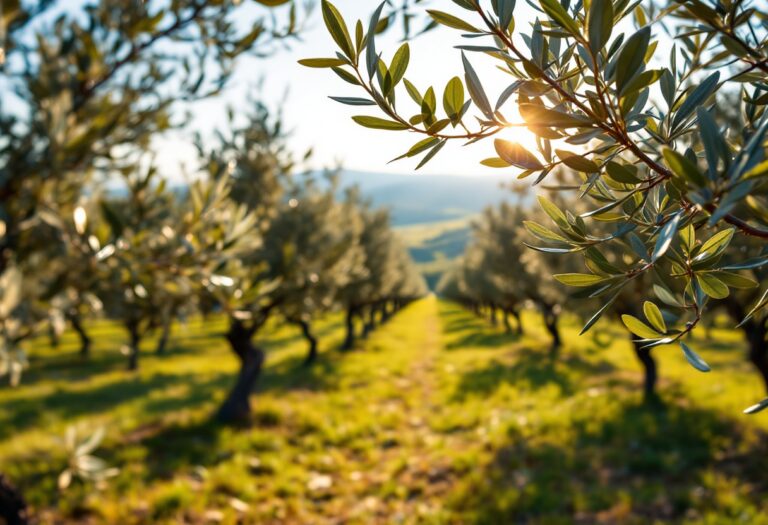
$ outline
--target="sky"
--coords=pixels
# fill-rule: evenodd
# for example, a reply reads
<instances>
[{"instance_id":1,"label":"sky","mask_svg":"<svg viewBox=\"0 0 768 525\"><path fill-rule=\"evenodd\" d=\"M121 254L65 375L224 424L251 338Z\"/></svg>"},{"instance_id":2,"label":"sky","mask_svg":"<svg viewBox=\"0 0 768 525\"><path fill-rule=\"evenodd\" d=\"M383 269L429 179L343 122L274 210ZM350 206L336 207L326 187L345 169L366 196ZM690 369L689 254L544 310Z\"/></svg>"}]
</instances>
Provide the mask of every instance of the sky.
<instances>
[{"instance_id":1,"label":"sky","mask_svg":"<svg viewBox=\"0 0 768 525\"><path fill-rule=\"evenodd\" d=\"M261 92L261 98L277 108L283 99L282 109L286 127L291 130L290 146L298 155L312 147L314 168L342 164L345 169L390 173L412 173L419 160L409 159L387 164L390 160L401 154L423 137L410 133L366 129L354 123L350 116L363 114L383 116L375 107L349 107L330 100L329 96L363 96L362 90L344 82L328 69L309 69L296 63L300 58L333 57L336 48L323 23L318 4L310 15L307 28L301 35L301 41L291 43L291 49L279 51L267 59L247 58L240 63L225 96L196 103L194 126L203 133L224 124L224 108L229 104L241 107L249 92ZM434 85L440 102L445 84L454 75L463 76L460 52L452 47L466 42L455 29L440 28L411 41L411 61L406 75L423 93L429 85ZM480 160L495 156L492 141L487 140L465 148L459 141L450 143L418 173L445 175L483 175L498 171L478 165ZM179 165L194 166L194 150L184 138L172 136L157 142L158 162L171 179L181 172ZM494 62L476 53L471 59L486 86L490 98L494 100L513 79L494 69ZM378 0L335 0L335 4L351 27L358 18L362 19L365 27L372 11L378 6ZM377 47L388 63L399 45L402 34L399 25L377 40ZM532 9L520 1L515 13L518 27L532 19ZM505 138L531 144L532 137L527 131L510 130L501 134ZM456 14L467 13L446 0L434 0L428 5ZM417 110L400 85L399 107ZM513 103L509 100L509 113L514 116Z\"/></svg>"}]
</instances>

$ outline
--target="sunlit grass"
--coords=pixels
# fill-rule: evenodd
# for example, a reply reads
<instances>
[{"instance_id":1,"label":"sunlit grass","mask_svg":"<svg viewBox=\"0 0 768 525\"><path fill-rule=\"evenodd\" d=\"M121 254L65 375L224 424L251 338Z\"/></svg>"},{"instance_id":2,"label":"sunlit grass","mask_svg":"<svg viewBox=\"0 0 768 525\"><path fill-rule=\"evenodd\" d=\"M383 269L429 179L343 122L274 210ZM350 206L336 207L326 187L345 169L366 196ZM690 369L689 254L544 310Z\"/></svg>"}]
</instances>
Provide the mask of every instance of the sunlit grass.
<instances>
[{"instance_id":1,"label":"sunlit grass","mask_svg":"<svg viewBox=\"0 0 768 525\"><path fill-rule=\"evenodd\" d=\"M254 396L255 418L251 428L222 428L209 421L230 383L237 364L219 334L226 326L221 318L177 328L168 356L154 356L150 339L138 373L128 373L119 350L124 333L106 321L93 325L94 355L88 363L79 361L75 337L68 333L56 350L37 340L33 363L19 389L0 389L0 468L20 485L44 523L80 519L106 523L235 523L239 517L248 523L650 523L654 522L765 523L766 418L742 416L741 410L761 397L761 384L745 362L740 333L726 329L714 329L716 341L692 341L714 370L707 375L692 370L676 347L658 349L664 408L642 406L638 370L625 331L609 323L596 334L578 338L578 320L563 321L565 347L558 361L547 359L548 338L535 313L525 312L525 337L511 336L453 305L429 298L407 307L350 354L336 351L341 339L341 319L333 316L320 325L322 358L313 370L300 367L306 346L292 327L272 325L265 335L269 364ZM102 493L81 485L61 495L54 486L65 459L55 439L72 422L107 426L107 438L97 454L122 471Z\"/></svg>"}]
</instances>

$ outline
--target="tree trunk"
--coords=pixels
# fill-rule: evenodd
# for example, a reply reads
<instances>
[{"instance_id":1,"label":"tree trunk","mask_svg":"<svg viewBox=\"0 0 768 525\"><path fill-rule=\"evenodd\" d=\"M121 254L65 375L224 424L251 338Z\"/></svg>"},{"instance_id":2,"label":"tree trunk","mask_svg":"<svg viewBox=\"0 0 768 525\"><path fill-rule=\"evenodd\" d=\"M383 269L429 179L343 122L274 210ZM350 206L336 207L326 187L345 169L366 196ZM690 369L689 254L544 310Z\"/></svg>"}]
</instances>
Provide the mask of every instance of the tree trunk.
<instances>
[{"instance_id":1,"label":"tree trunk","mask_svg":"<svg viewBox=\"0 0 768 525\"><path fill-rule=\"evenodd\" d=\"M316 361L318 354L318 343L317 339L312 332L310 323L304 320L300 320L296 322L300 326L303 335L309 344L309 348L307 356L304 362L304 366L310 366Z\"/></svg>"},{"instance_id":2,"label":"tree trunk","mask_svg":"<svg viewBox=\"0 0 768 525\"><path fill-rule=\"evenodd\" d=\"M240 369L235 384L227 397L219 409L216 417L220 422L229 423L242 423L248 421L251 414L250 395L260 374L265 357L264 351L254 346L251 340L255 329L246 327L241 321L231 321L230 328L226 336L232 350L238 357L240 361Z\"/></svg>"},{"instance_id":3,"label":"tree trunk","mask_svg":"<svg viewBox=\"0 0 768 525\"><path fill-rule=\"evenodd\" d=\"M134 371L138 369L139 353L140 350L141 334L139 330L138 323L129 322L127 325L127 331L128 329L130 339L129 344L128 370Z\"/></svg>"},{"instance_id":4,"label":"tree trunk","mask_svg":"<svg viewBox=\"0 0 768 525\"><path fill-rule=\"evenodd\" d=\"M27 525L29 522L29 517L27 511L27 506L25 501L19 490L14 487L3 474L0 474L0 523L8 525Z\"/></svg>"},{"instance_id":5,"label":"tree trunk","mask_svg":"<svg viewBox=\"0 0 768 525\"><path fill-rule=\"evenodd\" d=\"M766 336L768 336L768 330L766 326L767 319L757 319L753 318L741 325L747 340L749 348L748 355L748 359L760 375L767 394L768 392L768 342L766 342ZM727 310L736 323L741 323L746 315L743 307L735 299L729 298L726 301Z\"/></svg>"},{"instance_id":6,"label":"tree trunk","mask_svg":"<svg viewBox=\"0 0 768 525\"><path fill-rule=\"evenodd\" d=\"M167 348L167 344L169 339L172 326L172 320L164 320L162 324L160 337L159 337L156 349L155 351L157 355L161 355L165 354Z\"/></svg>"},{"instance_id":7,"label":"tree trunk","mask_svg":"<svg viewBox=\"0 0 768 525\"><path fill-rule=\"evenodd\" d=\"M49 343L52 348L58 348L60 343L60 338L52 323L49 323L48 332L49 339Z\"/></svg>"},{"instance_id":8,"label":"tree trunk","mask_svg":"<svg viewBox=\"0 0 768 525\"><path fill-rule=\"evenodd\" d=\"M514 318L516 322L516 334L519 335L523 335L523 327L520 312L516 310L512 309L514 310L510 310L510 313Z\"/></svg>"},{"instance_id":9,"label":"tree trunk","mask_svg":"<svg viewBox=\"0 0 768 525\"><path fill-rule=\"evenodd\" d=\"M550 309L545 314L545 324L547 329L551 335L552 339L552 343L550 349L550 356L553 358L557 357L562 344L562 342L557 325L558 319L559 316Z\"/></svg>"},{"instance_id":10,"label":"tree trunk","mask_svg":"<svg viewBox=\"0 0 768 525\"><path fill-rule=\"evenodd\" d=\"M658 396L656 392L656 387L658 375L657 366L651 352L652 348L644 347L644 343L635 341L633 335L629 334L633 345L636 356L643 368L644 376L643 385L644 401L647 403L653 403L658 401Z\"/></svg>"},{"instance_id":11,"label":"tree trunk","mask_svg":"<svg viewBox=\"0 0 768 525\"><path fill-rule=\"evenodd\" d=\"M360 335L362 339L366 339L372 329L371 323L369 315L366 315L366 311L362 311L360 314L361 321L362 323L362 327Z\"/></svg>"},{"instance_id":12,"label":"tree trunk","mask_svg":"<svg viewBox=\"0 0 768 525\"><path fill-rule=\"evenodd\" d=\"M79 353L81 357L86 358L90 355L91 340L84 327L79 314L72 314L68 316L71 325L80 338L81 345Z\"/></svg>"},{"instance_id":13,"label":"tree trunk","mask_svg":"<svg viewBox=\"0 0 768 525\"><path fill-rule=\"evenodd\" d=\"M509 320L509 314L508 310L504 309L502 314L502 318L505 329L506 334L511 334L513 330Z\"/></svg>"},{"instance_id":14,"label":"tree trunk","mask_svg":"<svg viewBox=\"0 0 768 525\"><path fill-rule=\"evenodd\" d=\"M364 323L362 338L367 338L370 333L375 329L375 316L376 310L375 306L370 306L368 312L367 319Z\"/></svg>"},{"instance_id":15,"label":"tree trunk","mask_svg":"<svg viewBox=\"0 0 768 525\"><path fill-rule=\"evenodd\" d=\"M354 308L351 307L347 309L346 314L345 320L346 332L345 340L342 346L342 350L350 350L354 347L355 339L355 329L354 316L356 312Z\"/></svg>"},{"instance_id":16,"label":"tree trunk","mask_svg":"<svg viewBox=\"0 0 768 525\"><path fill-rule=\"evenodd\" d=\"M753 365L760 375L767 394L768 392L768 343L766 339L767 332L764 320L757 320L751 319L742 326L748 342L749 347L748 358L751 364Z\"/></svg>"},{"instance_id":17,"label":"tree trunk","mask_svg":"<svg viewBox=\"0 0 768 525\"><path fill-rule=\"evenodd\" d=\"M381 324L383 324L387 322L389 318L389 314L387 306L387 301L382 301L379 307L380 323Z\"/></svg>"},{"instance_id":18,"label":"tree trunk","mask_svg":"<svg viewBox=\"0 0 768 525\"><path fill-rule=\"evenodd\" d=\"M493 326L495 326L498 324L497 309L495 305L490 305L490 310L489 315L490 321Z\"/></svg>"}]
</instances>

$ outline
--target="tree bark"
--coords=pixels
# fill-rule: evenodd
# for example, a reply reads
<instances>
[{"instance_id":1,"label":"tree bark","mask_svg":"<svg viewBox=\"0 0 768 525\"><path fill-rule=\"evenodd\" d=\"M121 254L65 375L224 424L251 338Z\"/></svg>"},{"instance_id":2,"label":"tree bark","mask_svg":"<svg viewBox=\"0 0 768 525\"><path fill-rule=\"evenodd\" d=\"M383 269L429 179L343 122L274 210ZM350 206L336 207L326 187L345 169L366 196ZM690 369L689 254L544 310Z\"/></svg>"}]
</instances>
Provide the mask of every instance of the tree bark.
<instances>
[{"instance_id":1,"label":"tree bark","mask_svg":"<svg viewBox=\"0 0 768 525\"><path fill-rule=\"evenodd\" d=\"M389 319L388 302L385 300L386 301L382 301L379 307L380 320L380 324L382 324L386 323Z\"/></svg>"},{"instance_id":2,"label":"tree bark","mask_svg":"<svg viewBox=\"0 0 768 525\"><path fill-rule=\"evenodd\" d=\"M555 313L549 308L544 315L546 327L552 338L552 343L550 349L550 355L552 358L556 358L562 345L562 341L560 335L557 325L559 315Z\"/></svg>"},{"instance_id":3,"label":"tree bark","mask_svg":"<svg viewBox=\"0 0 768 525\"><path fill-rule=\"evenodd\" d=\"M765 321L750 321L743 326L747 333L747 337L749 344L749 360L757 370L761 377L767 394L768 394L768 344L766 341L766 331ZM751 322L752 326L748 326Z\"/></svg>"},{"instance_id":4,"label":"tree bark","mask_svg":"<svg viewBox=\"0 0 768 525\"><path fill-rule=\"evenodd\" d=\"M91 340L84 327L79 314L70 314L68 317L71 325L80 338L81 345L79 353L81 357L86 358L90 355Z\"/></svg>"},{"instance_id":5,"label":"tree bark","mask_svg":"<svg viewBox=\"0 0 768 525\"><path fill-rule=\"evenodd\" d=\"M370 306L368 312L367 318L364 322L363 330L362 335L363 338L367 338L370 333L375 329L375 316L376 310L375 306Z\"/></svg>"},{"instance_id":6,"label":"tree bark","mask_svg":"<svg viewBox=\"0 0 768 525\"><path fill-rule=\"evenodd\" d=\"M265 354L263 350L254 346L251 340L256 329L247 327L241 321L231 321L230 328L226 336L232 350L237 356L240 362L240 369L235 384L227 397L219 409L216 416L219 421L225 423L240 423L247 422L251 415L250 395L260 374L263 363L265 359Z\"/></svg>"},{"instance_id":7,"label":"tree bark","mask_svg":"<svg viewBox=\"0 0 768 525\"><path fill-rule=\"evenodd\" d=\"M167 344L169 339L172 326L172 321L168 320L169 321L164 320L161 327L161 332L160 336L158 340L157 346L155 351L157 355L161 355L165 354L167 348Z\"/></svg>"},{"instance_id":8,"label":"tree bark","mask_svg":"<svg viewBox=\"0 0 768 525\"><path fill-rule=\"evenodd\" d=\"M635 341L633 334L628 334L632 342L636 357L642 365L644 375L643 384L644 402L651 403L658 401L658 396L656 390L658 375L657 365L652 355L651 348L645 347L642 342Z\"/></svg>"},{"instance_id":9,"label":"tree bark","mask_svg":"<svg viewBox=\"0 0 768 525\"><path fill-rule=\"evenodd\" d=\"M0 522L9 525L28 525L29 519L26 503L20 491L12 485L4 475L0 473Z\"/></svg>"},{"instance_id":10,"label":"tree bark","mask_svg":"<svg viewBox=\"0 0 768 525\"><path fill-rule=\"evenodd\" d=\"M54 328L52 324L49 324L48 334L50 346L53 348L58 348L60 343L60 339L59 335Z\"/></svg>"},{"instance_id":11,"label":"tree bark","mask_svg":"<svg viewBox=\"0 0 768 525\"><path fill-rule=\"evenodd\" d=\"M355 328L354 317L356 312L354 307L347 308L345 319L346 333L344 342L342 346L342 350L350 350L354 347L355 339Z\"/></svg>"},{"instance_id":12,"label":"tree bark","mask_svg":"<svg viewBox=\"0 0 768 525\"><path fill-rule=\"evenodd\" d=\"M360 320L362 325L361 327L360 336L363 340L367 338L371 329L370 325L366 317L365 313L360 313Z\"/></svg>"},{"instance_id":13,"label":"tree bark","mask_svg":"<svg viewBox=\"0 0 768 525\"><path fill-rule=\"evenodd\" d=\"M523 327L520 312L514 309L513 308L510 312L510 313L514 318L516 322L516 334L519 335L523 335Z\"/></svg>"},{"instance_id":14,"label":"tree bark","mask_svg":"<svg viewBox=\"0 0 768 525\"><path fill-rule=\"evenodd\" d=\"M754 317L741 325L741 327L746 337L749 349L748 352L748 359L760 375L767 394L768 392L768 342L765 340L768 335L768 330L766 326L767 319L755 319ZM735 322L741 323L746 315L743 307L736 299L730 298L726 300L726 308Z\"/></svg>"},{"instance_id":15,"label":"tree bark","mask_svg":"<svg viewBox=\"0 0 768 525\"><path fill-rule=\"evenodd\" d=\"M318 341L312 331L310 323L304 320L300 320L296 322L300 326L303 335L309 345L308 353L304 363L305 366L310 366L315 362L318 356Z\"/></svg>"},{"instance_id":16,"label":"tree bark","mask_svg":"<svg viewBox=\"0 0 768 525\"><path fill-rule=\"evenodd\" d=\"M512 334L513 330L509 320L509 314L508 310L504 309L502 314L502 318L505 329L506 334Z\"/></svg>"},{"instance_id":17,"label":"tree bark","mask_svg":"<svg viewBox=\"0 0 768 525\"><path fill-rule=\"evenodd\" d=\"M495 326L498 324L497 309L495 305L491 304L490 307L489 318L492 325Z\"/></svg>"},{"instance_id":18,"label":"tree bark","mask_svg":"<svg viewBox=\"0 0 768 525\"><path fill-rule=\"evenodd\" d=\"M126 326L129 333L129 339L130 337L129 345L128 370L133 371L138 369L139 354L140 350L141 334L137 323L129 322Z\"/></svg>"}]
</instances>

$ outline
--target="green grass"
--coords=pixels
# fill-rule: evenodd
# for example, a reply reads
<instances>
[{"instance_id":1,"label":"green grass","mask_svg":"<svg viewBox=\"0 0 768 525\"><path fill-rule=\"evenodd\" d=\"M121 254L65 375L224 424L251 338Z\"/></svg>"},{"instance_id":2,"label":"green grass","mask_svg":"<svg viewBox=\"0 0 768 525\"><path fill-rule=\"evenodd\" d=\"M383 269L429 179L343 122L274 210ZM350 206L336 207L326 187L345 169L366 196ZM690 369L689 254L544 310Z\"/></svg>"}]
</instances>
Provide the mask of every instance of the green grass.
<instances>
[{"instance_id":1,"label":"green grass","mask_svg":"<svg viewBox=\"0 0 768 525\"><path fill-rule=\"evenodd\" d=\"M224 321L195 322L177 329L169 356L151 356L149 340L139 373L127 373L118 350L124 334L104 321L93 326L94 358L83 364L76 355L76 338L68 333L57 350L37 341L33 363L19 389L0 388L0 469L21 485L43 524L82 520L89 523L491 523L767 523L768 418L741 416L741 410L761 397L761 384L743 360L744 346L737 331L715 329L715 341L694 341L694 346L715 369L708 375L693 371L676 348L658 348L664 407L647 408L640 403L639 372L623 329L609 324L595 336L577 337L577 321L565 319L563 358L553 363L547 359L548 338L536 315L525 313L526 336L509 336L454 305L429 298L409 306L371 336L355 353L336 352L341 336L340 318L332 317L322 324L321 360L311 371L300 367L305 347L295 329L274 325L265 336L269 362L254 396L255 419L250 428L222 428L209 421L231 382L236 362L219 336ZM62 495L54 486L66 459L56 440L73 421L107 428L107 438L96 454L122 470L102 491L79 484Z\"/></svg>"}]
</instances>

